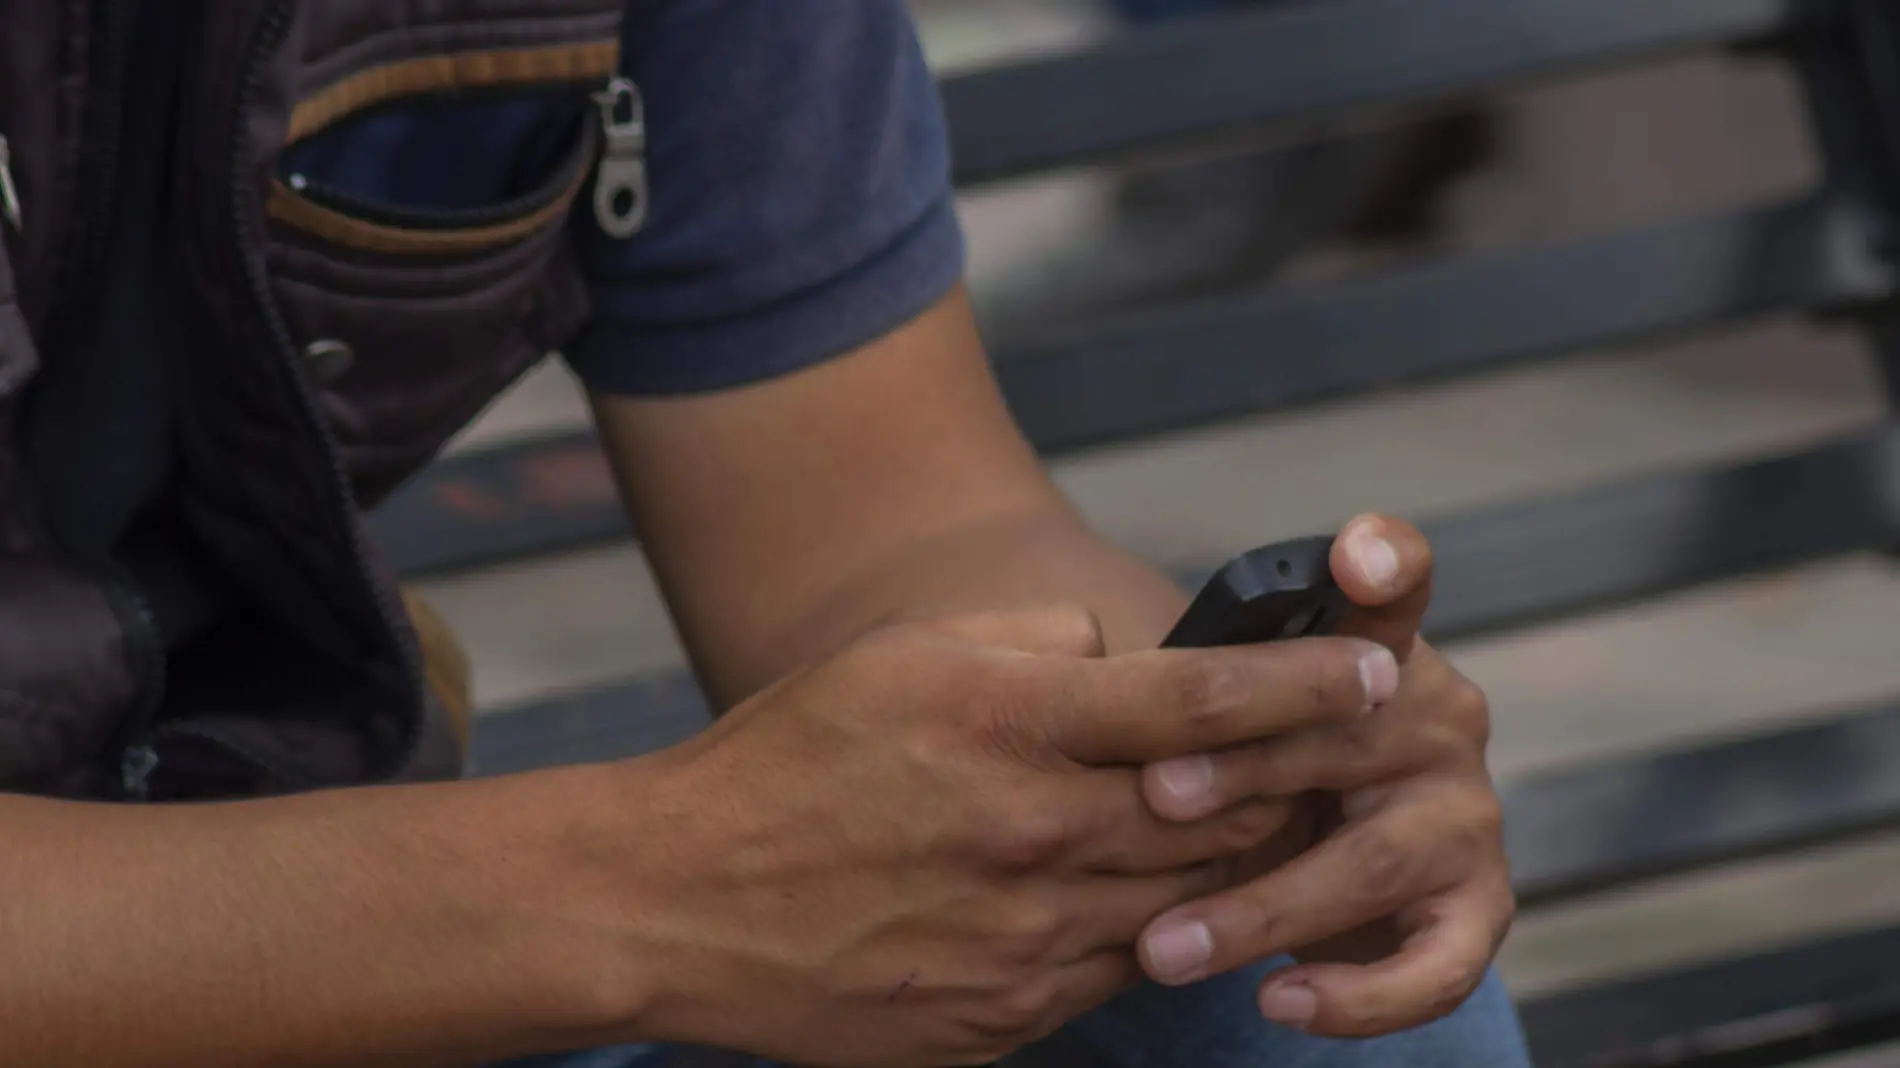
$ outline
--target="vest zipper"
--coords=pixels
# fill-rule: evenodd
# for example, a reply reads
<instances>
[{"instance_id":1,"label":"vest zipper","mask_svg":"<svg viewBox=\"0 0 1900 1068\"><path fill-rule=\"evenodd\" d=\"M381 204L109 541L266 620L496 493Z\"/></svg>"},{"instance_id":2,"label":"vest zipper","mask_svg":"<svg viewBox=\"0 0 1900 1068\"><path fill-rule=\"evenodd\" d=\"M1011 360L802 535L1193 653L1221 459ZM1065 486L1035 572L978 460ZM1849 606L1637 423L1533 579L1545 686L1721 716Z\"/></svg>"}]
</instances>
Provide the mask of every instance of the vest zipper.
<instances>
[{"instance_id":1,"label":"vest zipper","mask_svg":"<svg viewBox=\"0 0 1900 1068\"><path fill-rule=\"evenodd\" d=\"M160 763L157 752L150 739L142 738L124 749L121 756L119 786L123 799L132 802L143 803L150 800L150 779Z\"/></svg>"},{"instance_id":2,"label":"vest zipper","mask_svg":"<svg viewBox=\"0 0 1900 1068\"><path fill-rule=\"evenodd\" d=\"M599 111L604 144L596 171L593 203L597 226L614 239L628 239L643 229L649 214L649 184L646 160L646 130L643 97L635 83L624 76L615 76L593 98Z\"/></svg>"},{"instance_id":3,"label":"vest zipper","mask_svg":"<svg viewBox=\"0 0 1900 1068\"><path fill-rule=\"evenodd\" d=\"M126 726L121 732L119 779L120 795L128 801L149 800L149 779L159 760L151 744L152 723L163 700L166 679L163 647L154 613L138 585L113 564L101 560L94 565L94 573L125 635L134 702L126 717Z\"/></svg>"},{"instance_id":4,"label":"vest zipper","mask_svg":"<svg viewBox=\"0 0 1900 1068\"><path fill-rule=\"evenodd\" d=\"M400 637L405 614L382 583L372 578L371 557L361 525L350 521L355 499L334 438L306 381L295 341L276 304L251 215L243 200L249 177L245 162L249 145L241 119L260 89L260 73L268 57L282 46L292 23L293 0L271 0L259 21L243 65L230 118L230 157L226 193L231 240L254 310L270 335L277 359L310 436L318 445L326 460L330 519L336 520L360 582L372 599L401 669L409 698L409 715L403 716L401 737L387 767L373 770L373 778L394 778L416 751L428 691L418 649ZM236 750L235 744L198 730L195 735Z\"/></svg>"},{"instance_id":5,"label":"vest zipper","mask_svg":"<svg viewBox=\"0 0 1900 1068\"><path fill-rule=\"evenodd\" d=\"M49 332L48 351L53 354L66 345L75 324L91 311L87 302L95 302L110 245L110 220L119 203L120 142L124 131L127 48L134 9L119 0L96 0L92 12L94 30L91 57L96 79L88 95L76 182L79 210L73 219L69 246L72 257L61 270L58 302ZM155 758L143 744L163 696L165 677L164 651L154 615L137 584L114 561L95 554L80 554L52 545L65 561L85 572L106 599L123 635L131 691L130 704L113 751L119 754L118 792L127 799L143 799ZM9 146L0 137L0 210L17 232L23 228L23 212L13 180Z\"/></svg>"},{"instance_id":6,"label":"vest zipper","mask_svg":"<svg viewBox=\"0 0 1900 1068\"><path fill-rule=\"evenodd\" d=\"M17 233L23 232L23 214L17 188L12 171L10 145L4 134L0 134L0 216Z\"/></svg>"},{"instance_id":7,"label":"vest zipper","mask_svg":"<svg viewBox=\"0 0 1900 1068\"><path fill-rule=\"evenodd\" d=\"M94 40L91 52L96 79L90 88L83 118L84 132L77 169L77 202L82 206L73 219L67 240L73 258L62 268L58 292L63 295L56 304L48 349L57 352L89 310L84 304L95 299L109 246L109 222L118 202L119 148L123 131L127 52L124 38L129 34L131 18L127 3L99 0L93 6Z\"/></svg>"}]
</instances>

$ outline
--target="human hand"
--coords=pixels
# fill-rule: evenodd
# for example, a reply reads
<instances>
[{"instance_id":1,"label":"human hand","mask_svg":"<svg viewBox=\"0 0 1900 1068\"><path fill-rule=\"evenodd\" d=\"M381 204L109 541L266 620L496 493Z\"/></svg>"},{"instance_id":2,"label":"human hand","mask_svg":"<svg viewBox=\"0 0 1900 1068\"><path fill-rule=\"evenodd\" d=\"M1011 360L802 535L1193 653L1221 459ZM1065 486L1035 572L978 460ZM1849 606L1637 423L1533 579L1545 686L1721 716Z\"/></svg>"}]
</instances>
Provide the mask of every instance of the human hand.
<instances>
[{"instance_id":1,"label":"human hand","mask_svg":"<svg viewBox=\"0 0 1900 1068\"><path fill-rule=\"evenodd\" d=\"M1334 638L1250 649L1163 650L1103 659L1100 634L1087 612L1059 608L892 627L746 701L700 738L650 760L646 833L678 842L679 863L633 874L637 953L668 965L663 991L653 996L646 1033L679 1042L712 1042L785 1061L850 1065L982 1063L1044 1035L1138 979L1133 941L1153 916L1224 886L1221 860L1251 850L1283 824L1285 803L1246 799L1202 819L1163 821L1141 802L1141 764L1364 715L1398 675L1389 651L1364 639Z\"/></svg>"},{"instance_id":2,"label":"human hand","mask_svg":"<svg viewBox=\"0 0 1900 1068\"><path fill-rule=\"evenodd\" d=\"M1242 883L1156 918L1141 941L1144 968L1156 981L1179 984L1278 954L1293 953L1302 963L1270 977L1260 990L1260 1009L1270 1019L1319 1034L1344 1037L1384 1034L1426 1023L1453 1010L1477 988L1510 923L1515 908L1503 849L1501 809L1483 761L1490 721L1484 695L1417 635L1431 589L1430 549L1418 530L1398 520L1368 515L1349 523L1334 546L1333 573L1357 607L1341 631L1377 640L1395 651L1403 668L1397 694L1367 718L1335 722L1216 753L1152 765L1144 773L1144 793L1157 815L1179 821L1207 820L1230 806L1274 798L1301 798L1294 823L1248 856Z\"/></svg>"}]
</instances>

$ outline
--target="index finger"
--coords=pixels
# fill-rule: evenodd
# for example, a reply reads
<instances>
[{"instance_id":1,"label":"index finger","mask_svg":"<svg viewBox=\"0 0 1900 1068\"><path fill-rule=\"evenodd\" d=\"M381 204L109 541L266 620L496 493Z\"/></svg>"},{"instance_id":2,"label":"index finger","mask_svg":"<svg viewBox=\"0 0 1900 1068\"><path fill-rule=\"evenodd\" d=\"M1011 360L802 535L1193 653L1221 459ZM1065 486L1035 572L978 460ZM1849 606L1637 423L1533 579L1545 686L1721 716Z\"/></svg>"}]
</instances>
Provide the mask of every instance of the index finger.
<instances>
[{"instance_id":1,"label":"index finger","mask_svg":"<svg viewBox=\"0 0 1900 1068\"><path fill-rule=\"evenodd\" d=\"M1199 649L1159 649L1104 659L1055 662L1057 697L1047 706L1049 739L1070 760L1089 765L1138 764L1216 750L1308 726L1358 717L1390 698L1398 686L1398 664L1389 649L1364 639L1328 637L1262 645Z\"/></svg>"}]
</instances>

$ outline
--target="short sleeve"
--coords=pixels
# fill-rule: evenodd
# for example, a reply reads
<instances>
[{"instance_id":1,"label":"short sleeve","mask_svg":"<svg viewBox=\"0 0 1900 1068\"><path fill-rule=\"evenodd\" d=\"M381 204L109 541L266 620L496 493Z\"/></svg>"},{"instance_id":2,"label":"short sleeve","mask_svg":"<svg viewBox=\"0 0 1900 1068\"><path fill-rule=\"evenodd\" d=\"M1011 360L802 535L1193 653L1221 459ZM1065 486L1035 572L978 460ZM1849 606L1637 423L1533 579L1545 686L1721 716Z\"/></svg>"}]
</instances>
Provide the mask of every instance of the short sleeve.
<instances>
[{"instance_id":1,"label":"short sleeve","mask_svg":"<svg viewBox=\"0 0 1900 1068\"><path fill-rule=\"evenodd\" d=\"M568 360L590 388L614 394L665 394L716 390L779 375L851 350L913 319L950 289L963 272L963 246L954 208L947 141L939 98L902 0L649 0L629 5L622 63L645 97L651 198L647 227L626 241L600 233L589 211L576 212L577 243L592 292L593 319L568 350Z\"/></svg>"}]
</instances>

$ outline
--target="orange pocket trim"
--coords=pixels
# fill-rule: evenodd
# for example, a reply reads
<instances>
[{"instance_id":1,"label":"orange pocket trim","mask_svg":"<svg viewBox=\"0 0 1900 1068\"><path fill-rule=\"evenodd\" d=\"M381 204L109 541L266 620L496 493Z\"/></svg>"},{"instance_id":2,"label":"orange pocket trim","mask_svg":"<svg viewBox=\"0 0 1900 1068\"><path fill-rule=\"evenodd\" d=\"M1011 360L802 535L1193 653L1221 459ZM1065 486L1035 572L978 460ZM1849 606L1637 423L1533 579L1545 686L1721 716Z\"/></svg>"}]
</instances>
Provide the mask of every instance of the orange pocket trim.
<instances>
[{"instance_id":1,"label":"orange pocket trim","mask_svg":"<svg viewBox=\"0 0 1900 1068\"><path fill-rule=\"evenodd\" d=\"M591 170L583 165L558 198L529 214L504 223L474 229L432 230L396 227L368 221L338 212L298 194L281 180L273 180L264 208L270 217L286 225L336 245L376 253L399 255L451 255L479 251L518 242L565 216L577 198Z\"/></svg>"},{"instance_id":2,"label":"orange pocket trim","mask_svg":"<svg viewBox=\"0 0 1900 1068\"><path fill-rule=\"evenodd\" d=\"M609 77L618 70L620 44L617 39L531 48L472 52L414 58L368 69L348 77L294 106L285 143L301 141L355 112L393 99L462 89L586 80Z\"/></svg>"}]
</instances>

